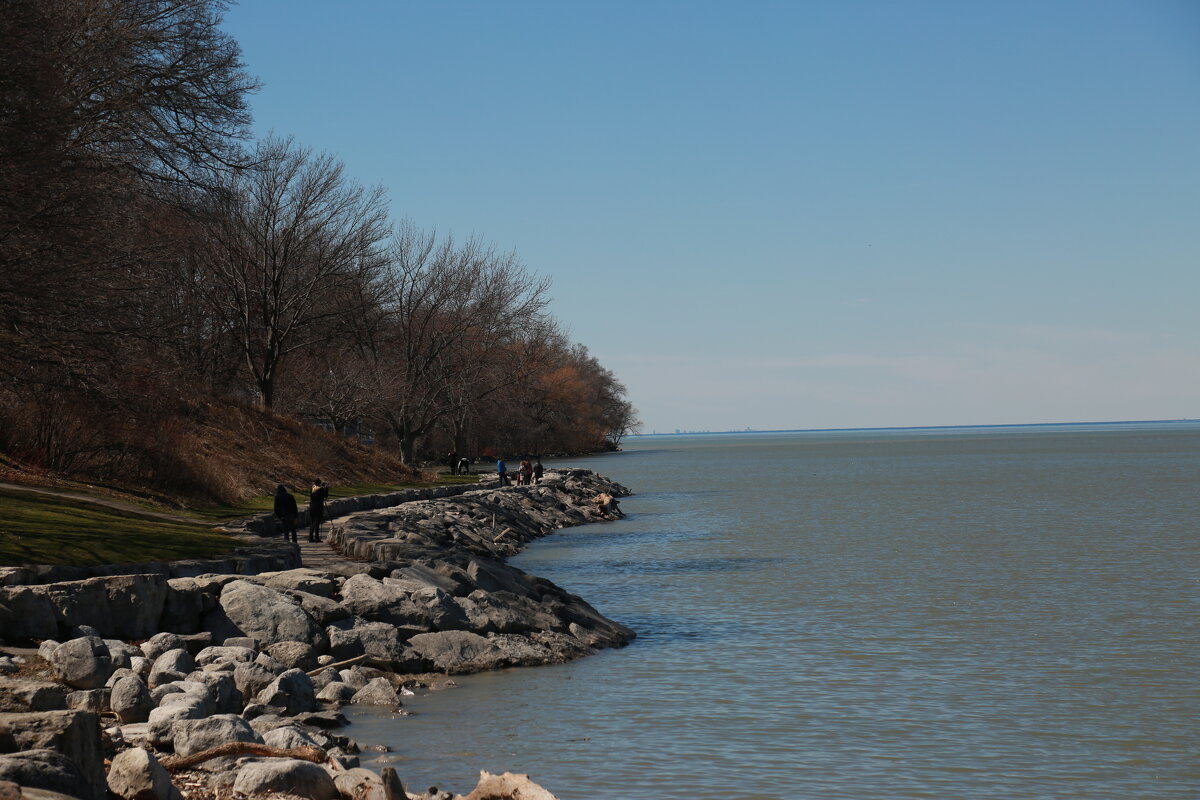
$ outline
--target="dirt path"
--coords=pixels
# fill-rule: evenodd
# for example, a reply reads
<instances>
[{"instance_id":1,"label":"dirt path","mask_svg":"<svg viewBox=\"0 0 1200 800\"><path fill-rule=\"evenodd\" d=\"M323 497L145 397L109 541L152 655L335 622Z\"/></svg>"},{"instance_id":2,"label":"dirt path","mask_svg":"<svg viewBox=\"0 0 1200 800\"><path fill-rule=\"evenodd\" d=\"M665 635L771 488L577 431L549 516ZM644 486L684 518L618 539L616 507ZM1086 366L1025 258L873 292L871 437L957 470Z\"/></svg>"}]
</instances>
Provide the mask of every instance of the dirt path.
<instances>
[{"instance_id":1,"label":"dirt path","mask_svg":"<svg viewBox=\"0 0 1200 800\"><path fill-rule=\"evenodd\" d=\"M0 489L13 490L82 501L95 505L148 517L178 522L197 524L209 524L195 519L152 510L127 502L64 490L29 486L4 482L0 482Z\"/></svg>"}]
</instances>

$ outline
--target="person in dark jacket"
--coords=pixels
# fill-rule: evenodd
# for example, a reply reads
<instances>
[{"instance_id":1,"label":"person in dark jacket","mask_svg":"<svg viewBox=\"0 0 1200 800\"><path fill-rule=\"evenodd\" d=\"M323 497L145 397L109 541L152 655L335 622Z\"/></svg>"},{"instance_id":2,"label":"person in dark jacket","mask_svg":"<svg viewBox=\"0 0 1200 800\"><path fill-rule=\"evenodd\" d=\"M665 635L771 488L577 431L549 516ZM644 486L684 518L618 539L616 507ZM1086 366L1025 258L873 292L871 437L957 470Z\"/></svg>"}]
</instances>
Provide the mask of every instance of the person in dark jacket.
<instances>
[{"instance_id":1,"label":"person in dark jacket","mask_svg":"<svg viewBox=\"0 0 1200 800\"><path fill-rule=\"evenodd\" d=\"M286 542L289 538L293 542L298 542L297 529L298 507L294 496L289 493L283 485L278 485L275 493L274 504L274 514L281 522L283 537Z\"/></svg>"},{"instance_id":2,"label":"person in dark jacket","mask_svg":"<svg viewBox=\"0 0 1200 800\"><path fill-rule=\"evenodd\" d=\"M532 467L532 472L535 485L536 484L540 484L543 478L544 472L544 467L539 456L535 461Z\"/></svg>"},{"instance_id":3,"label":"person in dark jacket","mask_svg":"<svg viewBox=\"0 0 1200 800\"><path fill-rule=\"evenodd\" d=\"M320 526L324 520L325 512L324 504L330 490L320 479L316 479L311 489L308 509L310 525L309 532L309 542L320 542Z\"/></svg>"}]
</instances>

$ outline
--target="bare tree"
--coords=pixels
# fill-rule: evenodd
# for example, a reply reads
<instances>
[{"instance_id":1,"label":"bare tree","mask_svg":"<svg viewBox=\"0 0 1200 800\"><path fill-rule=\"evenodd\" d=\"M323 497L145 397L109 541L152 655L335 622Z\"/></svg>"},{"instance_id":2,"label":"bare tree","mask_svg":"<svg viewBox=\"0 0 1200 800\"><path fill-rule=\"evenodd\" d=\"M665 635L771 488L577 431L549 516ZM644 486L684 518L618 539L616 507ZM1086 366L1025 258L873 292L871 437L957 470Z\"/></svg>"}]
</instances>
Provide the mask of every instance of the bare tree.
<instances>
[{"instance_id":1,"label":"bare tree","mask_svg":"<svg viewBox=\"0 0 1200 800\"><path fill-rule=\"evenodd\" d=\"M525 322L540 319L546 302L547 280L529 274L513 254L500 252L473 238L458 246L451 237L440 239L435 232L424 232L405 222L393 239L384 306L388 318L375 350L380 378L388 383L381 390L381 416L399 443L402 460L412 462L417 440L460 411L478 394L496 382L484 379L484 373L517 338L516 332Z\"/></svg>"},{"instance_id":2,"label":"bare tree","mask_svg":"<svg viewBox=\"0 0 1200 800\"><path fill-rule=\"evenodd\" d=\"M366 189L346 178L343 164L327 154L314 155L287 140L269 139L261 143L254 157L256 167L228 176L213 194L207 216L208 236L204 258L212 279L208 299L215 311L230 321L246 368L263 407L271 407L281 366L289 354L329 340L338 334L337 321L361 314L375 301L376 285L385 259L382 245L388 234L385 198L381 188Z\"/></svg>"}]
</instances>

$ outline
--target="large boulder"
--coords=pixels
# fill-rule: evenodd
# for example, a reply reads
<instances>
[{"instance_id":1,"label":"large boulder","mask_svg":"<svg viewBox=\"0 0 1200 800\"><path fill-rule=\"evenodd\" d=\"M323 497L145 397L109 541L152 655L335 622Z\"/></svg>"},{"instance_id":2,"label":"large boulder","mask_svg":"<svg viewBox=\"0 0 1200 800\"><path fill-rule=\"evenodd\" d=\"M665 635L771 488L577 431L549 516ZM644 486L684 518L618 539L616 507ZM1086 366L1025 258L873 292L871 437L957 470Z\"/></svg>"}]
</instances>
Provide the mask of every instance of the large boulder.
<instances>
[{"instance_id":1,"label":"large boulder","mask_svg":"<svg viewBox=\"0 0 1200 800\"><path fill-rule=\"evenodd\" d=\"M163 684L184 680L195 668L195 661L191 654L185 649L181 648L167 651L155 659L151 668L148 682L151 689Z\"/></svg>"},{"instance_id":2,"label":"large boulder","mask_svg":"<svg viewBox=\"0 0 1200 800\"><path fill-rule=\"evenodd\" d=\"M129 675L118 680L112 687L110 699L111 709L121 723L125 724L146 722L154 706L149 689L137 675Z\"/></svg>"},{"instance_id":3,"label":"large boulder","mask_svg":"<svg viewBox=\"0 0 1200 800\"><path fill-rule=\"evenodd\" d=\"M401 705L401 700L395 689L387 678L379 677L369 681L367 686L357 692L352 696L351 703L357 705L372 705L396 708Z\"/></svg>"},{"instance_id":4,"label":"large boulder","mask_svg":"<svg viewBox=\"0 0 1200 800\"><path fill-rule=\"evenodd\" d=\"M106 636L126 640L143 640L157 632L167 592L166 577L162 574L146 574L108 576L53 584L46 586L48 596L55 609L61 627L66 630L82 625L90 626Z\"/></svg>"},{"instance_id":5,"label":"large boulder","mask_svg":"<svg viewBox=\"0 0 1200 800\"><path fill-rule=\"evenodd\" d=\"M107 779L108 789L115 795L126 800L183 800L182 794L172 782L169 774L159 763L153 754L142 748L132 748L117 754L112 760Z\"/></svg>"},{"instance_id":6,"label":"large boulder","mask_svg":"<svg viewBox=\"0 0 1200 800\"><path fill-rule=\"evenodd\" d=\"M50 663L55 676L59 681L78 689L92 689L104 687L113 669L110 654L102 639L95 637L82 637L67 642L56 648L51 655Z\"/></svg>"},{"instance_id":7,"label":"large boulder","mask_svg":"<svg viewBox=\"0 0 1200 800\"><path fill-rule=\"evenodd\" d=\"M35 749L26 751L0 755L0 781L7 781L15 783L22 787L56 793L81 800L105 800L106 795L102 790L98 791L94 783L80 766L67 756L53 749Z\"/></svg>"},{"instance_id":8,"label":"large boulder","mask_svg":"<svg viewBox=\"0 0 1200 800\"><path fill-rule=\"evenodd\" d=\"M497 645L485 637L465 631L447 631L417 635L408 641L413 650L437 670L451 674L469 673L506 666L505 654Z\"/></svg>"},{"instance_id":9,"label":"large boulder","mask_svg":"<svg viewBox=\"0 0 1200 800\"><path fill-rule=\"evenodd\" d=\"M240 769L232 790L243 795L252 795L268 793L279 793L293 795L312 800L335 800L339 795L333 780L323 768L311 762L289 759L272 759L274 760L244 764Z\"/></svg>"},{"instance_id":10,"label":"large boulder","mask_svg":"<svg viewBox=\"0 0 1200 800\"><path fill-rule=\"evenodd\" d=\"M281 709L281 714L289 716L316 710L316 701L312 681L306 673L300 670L293 669L285 672L259 693L255 701L270 708Z\"/></svg>"},{"instance_id":11,"label":"large boulder","mask_svg":"<svg viewBox=\"0 0 1200 800\"><path fill-rule=\"evenodd\" d=\"M247 663L239 663L234 671L232 676L236 686L242 695L244 699L248 701L256 696L276 679L276 675L265 667L255 661Z\"/></svg>"},{"instance_id":12,"label":"large boulder","mask_svg":"<svg viewBox=\"0 0 1200 800\"><path fill-rule=\"evenodd\" d=\"M263 743L263 739L254 731L246 720L235 714L222 714L200 719L184 719L174 723L173 738L175 752L181 756L193 755L207 749L231 742L242 742ZM223 758L203 763L202 768L217 771L222 771L231 766L236 759L227 759Z\"/></svg>"},{"instance_id":13,"label":"large boulder","mask_svg":"<svg viewBox=\"0 0 1200 800\"><path fill-rule=\"evenodd\" d=\"M200 622L204 609L204 595L196 581L191 578L174 578L168 580L164 604L158 626L165 631L181 634L194 634L200 630Z\"/></svg>"},{"instance_id":14,"label":"large boulder","mask_svg":"<svg viewBox=\"0 0 1200 800\"><path fill-rule=\"evenodd\" d=\"M340 661L366 654L370 662L398 672L420 672L425 664L406 643L401 633L395 626L385 623L356 621L352 628L344 629L334 625L328 629L331 654Z\"/></svg>"},{"instance_id":15,"label":"large boulder","mask_svg":"<svg viewBox=\"0 0 1200 800\"><path fill-rule=\"evenodd\" d=\"M235 714L240 712L244 705L244 695L238 687L232 673L202 670L194 672L187 676L187 681L202 684L207 687L213 700L215 714Z\"/></svg>"},{"instance_id":16,"label":"large boulder","mask_svg":"<svg viewBox=\"0 0 1200 800\"><path fill-rule=\"evenodd\" d=\"M237 646L209 646L202 649L195 657L196 665L205 666L227 662L245 663L254 661L258 652L252 648Z\"/></svg>"},{"instance_id":17,"label":"large boulder","mask_svg":"<svg viewBox=\"0 0 1200 800\"><path fill-rule=\"evenodd\" d=\"M154 661L164 654L173 650L186 649L183 637L173 632L160 632L143 642L140 648L144 656Z\"/></svg>"},{"instance_id":18,"label":"large boulder","mask_svg":"<svg viewBox=\"0 0 1200 800\"><path fill-rule=\"evenodd\" d=\"M38 640L53 640L59 635L57 616L45 586L6 586L0 588L0 629L8 642Z\"/></svg>"},{"instance_id":19,"label":"large boulder","mask_svg":"<svg viewBox=\"0 0 1200 800\"><path fill-rule=\"evenodd\" d=\"M37 713L15 714L0 714L0 752L9 752L45 749L57 751L74 763L88 784L94 797L103 798L105 789L104 772L99 721L96 714L86 711L53 711Z\"/></svg>"},{"instance_id":20,"label":"large boulder","mask_svg":"<svg viewBox=\"0 0 1200 800\"><path fill-rule=\"evenodd\" d=\"M289 749L302 746L321 747L320 743L310 734L294 724L286 724L273 729L263 735L262 740L266 745L283 749Z\"/></svg>"},{"instance_id":21,"label":"large boulder","mask_svg":"<svg viewBox=\"0 0 1200 800\"><path fill-rule=\"evenodd\" d=\"M338 590L341 581L326 573L306 568L301 568L257 576L257 580L270 588L280 591L293 591L316 595L330 599Z\"/></svg>"},{"instance_id":22,"label":"large boulder","mask_svg":"<svg viewBox=\"0 0 1200 800\"><path fill-rule=\"evenodd\" d=\"M348 579L342 587L342 604L355 615L371 621L384 622L397 627L403 635L414 635L418 633L443 630L466 629L469 625L466 615L447 593L435 587L415 587L409 582L387 578L381 581L365 575L359 575Z\"/></svg>"},{"instance_id":23,"label":"large boulder","mask_svg":"<svg viewBox=\"0 0 1200 800\"><path fill-rule=\"evenodd\" d=\"M8 679L0 681L0 712L19 712L61 710L66 710L66 690L60 685L53 682L34 680L19 680Z\"/></svg>"},{"instance_id":24,"label":"large boulder","mask_svg":"<svg viewBox=\"0 0 1200 800\"><path fill-rule=\"evenodd\" d=\"M221 593L219 607L204 617L204 626L217 637L250 636L264 646L286 641L312 642L322 652L327 646L322 628L299 604L281 592L243 580L229 583Z\"/></svg>"},{"instance_id":25,"label":"large boulder","mask_svg":"<svg viewBox=\"0 0 1200 800\"><path fill-rule=\"evenodd\" d=\"M147 739L156 749L167 749L173 747L175 725L179 720L200 719L211 713L211 704L203 697L181 693L174 696L180 698L168 704L164 704L152 710L148 718Z\"/></svg>"},{"instance_id":26,"label":"large boulder","mask_svg":"<svg viewBox=\"0 0 1200 800\"><path fill-rule=\"evenodd\" d=\"M317 660L318 654L313 646L304 642L292 641L294 642L280 642L267 647L266 652L286 669L300 669L307 672L318 668Z\"/></svg>"}]
</instances>

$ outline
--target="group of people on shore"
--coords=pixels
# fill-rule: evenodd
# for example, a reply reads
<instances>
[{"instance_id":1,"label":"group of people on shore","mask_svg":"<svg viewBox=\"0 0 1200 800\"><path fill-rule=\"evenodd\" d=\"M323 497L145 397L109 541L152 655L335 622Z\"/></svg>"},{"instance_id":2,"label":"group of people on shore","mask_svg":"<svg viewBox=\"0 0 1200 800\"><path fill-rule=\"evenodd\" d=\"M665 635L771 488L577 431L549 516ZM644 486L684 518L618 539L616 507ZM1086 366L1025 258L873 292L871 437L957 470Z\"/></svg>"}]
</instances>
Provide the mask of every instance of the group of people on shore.
<instances>
[{"instance_id":1,"label":"group of people on shore","mask_svg":"<svg viewBox=\"0 0 1200 800\"><path fill-rule=\"evenodd\" d=\"M522 460L516 473L516 485L530 485L541 482L544 474L544 469L539 456L532 461L528 460ZM507 464L500 456L497 460L497 471L501 486L510 485Z\"/></svg>"},{"instance_id":2,"label":"group of people on shore","mask_svg":"<svg viewBox=\"0 0 1200 800\"><path fill-rule=\"evenodd\" d=\"M299 514L297 502L294 496L289 493L284 485L277 485L274 501L274 515L281 521L283 539L298 543L297 524ZM325 503L329 493L329 487L320 479L316 479L310 490L308 508L309 525L308 542L321 542L320 528L325 516Z\"/></svg>"}]
</instances>

